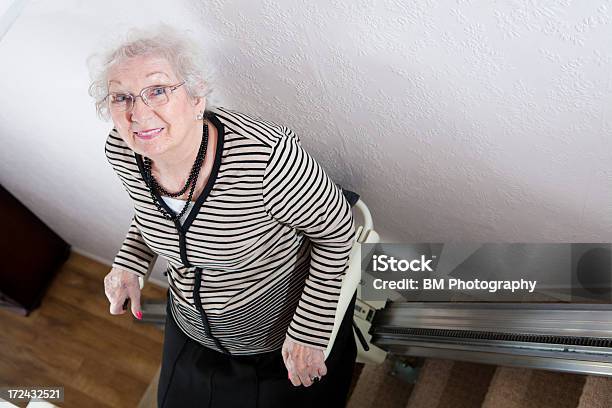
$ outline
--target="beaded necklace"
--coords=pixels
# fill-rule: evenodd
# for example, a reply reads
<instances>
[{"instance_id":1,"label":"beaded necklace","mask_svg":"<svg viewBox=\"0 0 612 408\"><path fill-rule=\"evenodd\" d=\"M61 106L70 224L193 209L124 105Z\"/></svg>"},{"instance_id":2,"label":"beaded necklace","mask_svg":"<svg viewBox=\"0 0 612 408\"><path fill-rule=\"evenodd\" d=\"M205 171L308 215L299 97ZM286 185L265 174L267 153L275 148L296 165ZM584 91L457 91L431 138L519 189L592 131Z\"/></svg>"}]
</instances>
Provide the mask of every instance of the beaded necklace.
<instances>
[{"instance_id":1,"label":"beaded necklace","mask_svg":"<svg viewBox=\"0 0 612 408\"><path fill-rule=\"evenodd\" d=\"M203 161L206 153L208 141L208 125L205 121L203 135L197 155L189 176L184 187L179 192L173 193L168 191L159 184L152 175L151 168L151 159L147 157L144 158L144 170L145 176L148 180L147 186L149 187L149 191L153 201L164 217L169 220L175 221L180 220L183 215L186 211L192 198ZM181 212L177 215L172 212L169 215L157 199L156 192L172 197L177 197L185 193L191 184L189 196Z\"/></svg>"}]
</instances>

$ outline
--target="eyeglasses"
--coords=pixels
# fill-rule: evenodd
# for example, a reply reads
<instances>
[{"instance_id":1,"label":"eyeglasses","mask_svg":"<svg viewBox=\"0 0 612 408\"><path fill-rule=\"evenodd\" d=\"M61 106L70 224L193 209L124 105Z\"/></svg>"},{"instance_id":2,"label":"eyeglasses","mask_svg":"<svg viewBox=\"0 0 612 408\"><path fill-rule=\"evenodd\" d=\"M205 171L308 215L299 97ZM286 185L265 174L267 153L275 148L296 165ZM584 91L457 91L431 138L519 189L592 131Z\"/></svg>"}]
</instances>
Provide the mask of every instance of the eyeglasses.
<instances>
[{"instance_id":1,"label":"eyeglasses","mask_svg":"<svg viewBox=\"0 0 612 408\"><path fill-rule=\"evenodd\" d=\"M136 98L140 97L145 104L151 107L158 107L166 104L169 100L169 95L185 83L184 81L178 84L164 86L156 85L144 88L139 94L135 96L130 93L109 93L106 98L109 100L109 106L112 111L121 112L130 112L134 106Z\"/></svg>"}]
</instances>

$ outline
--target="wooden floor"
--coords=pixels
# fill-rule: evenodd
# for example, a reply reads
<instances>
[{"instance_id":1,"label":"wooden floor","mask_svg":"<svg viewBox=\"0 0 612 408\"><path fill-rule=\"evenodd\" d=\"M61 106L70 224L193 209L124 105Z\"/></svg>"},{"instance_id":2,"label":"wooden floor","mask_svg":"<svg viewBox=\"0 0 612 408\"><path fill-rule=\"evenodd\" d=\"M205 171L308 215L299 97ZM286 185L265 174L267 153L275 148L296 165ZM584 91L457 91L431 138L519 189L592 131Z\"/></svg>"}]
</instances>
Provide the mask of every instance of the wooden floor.
<instances>
[{"instance_id":1,"label":"wooden floor","mask_svg":"<svg viewBox=\"0 0 612 408\"><path fill-rule=\"evenodd\" d=\"M108 301L104 293L103 278L110 271L109 267L73 252L56 277L44 298L41 307L27 317L21 316L7 310L0 309L0 386L64 386L64 402L55 404L62 407L94 408L99 407L135 407L156 372L161 360L163 332L153 326L138 323L129 311L122 315L110 315ZM147 299L166 299L166 290L147 282L141 295ZM19 407L25 407L28 403L19 403Z\"/></svg>"}]
</instances>

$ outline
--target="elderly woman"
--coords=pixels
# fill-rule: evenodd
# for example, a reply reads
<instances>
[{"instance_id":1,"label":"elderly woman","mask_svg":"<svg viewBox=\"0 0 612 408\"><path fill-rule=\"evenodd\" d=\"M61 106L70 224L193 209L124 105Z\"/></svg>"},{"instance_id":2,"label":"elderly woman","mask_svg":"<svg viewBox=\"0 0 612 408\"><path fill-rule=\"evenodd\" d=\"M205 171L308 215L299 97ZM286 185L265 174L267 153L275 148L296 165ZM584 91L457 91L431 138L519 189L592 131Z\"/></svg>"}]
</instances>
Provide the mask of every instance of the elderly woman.
<instances>
[{"instance_id":1,"label":"elderly woman","mask_svg":"<svg viewBox=\"0 0 612 408\"><path fill-rule=\"evenodd\" d=\"M228 109L207 106L208 83L194 42L163 25L151 31L138 32L104 55L100 53L90 89L101 118L112 118L114 126L105 142L106 157L133 201L135 214L126 237L104 282L111 314L122 314L126 300L131 299L131 313L141 319L139 278L147 273L156 255L167 259L168 299L161 372L158 388L159 407L344 407L356 356L351 307L346 313L327 359L323 357L332 332L338 298L354 236L354 224L349 202L316 161L301 146L299 137L287 127Z\"/></svg>"}]
</instances>

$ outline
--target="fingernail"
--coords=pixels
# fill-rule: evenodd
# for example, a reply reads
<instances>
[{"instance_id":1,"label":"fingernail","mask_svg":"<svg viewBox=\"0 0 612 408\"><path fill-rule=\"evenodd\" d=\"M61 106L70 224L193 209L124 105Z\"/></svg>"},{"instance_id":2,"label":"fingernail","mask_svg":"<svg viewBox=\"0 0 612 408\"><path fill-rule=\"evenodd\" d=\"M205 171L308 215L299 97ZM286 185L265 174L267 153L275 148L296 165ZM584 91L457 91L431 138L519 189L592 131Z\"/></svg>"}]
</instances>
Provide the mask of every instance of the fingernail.
<instances>
[{"instance_id":1,"label":"fingernail","mask_svg":"<svg viewBox=\"0 0 612 408\"><path fill-rule=\"evenodd\" d=\"M138 319L141 320L142 318L142 312L140 311L139 310L136 314Z\"/></svg>"}]
</instances>

